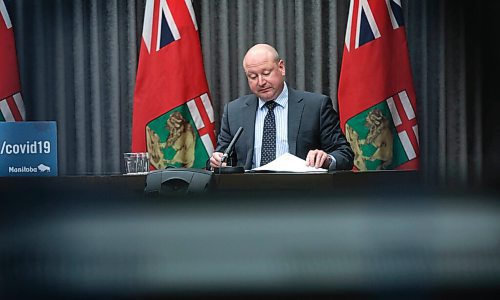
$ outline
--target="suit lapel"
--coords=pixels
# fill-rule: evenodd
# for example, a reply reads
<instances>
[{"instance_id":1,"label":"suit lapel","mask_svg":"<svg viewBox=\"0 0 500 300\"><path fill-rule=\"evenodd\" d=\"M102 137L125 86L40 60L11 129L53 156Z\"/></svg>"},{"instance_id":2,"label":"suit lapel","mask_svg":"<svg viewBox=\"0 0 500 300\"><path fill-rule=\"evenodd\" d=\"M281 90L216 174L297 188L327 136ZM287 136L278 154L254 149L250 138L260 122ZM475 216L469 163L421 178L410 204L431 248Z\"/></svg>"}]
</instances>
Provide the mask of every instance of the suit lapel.
<instances>
[{"instance_id":1,"label":"suit lapel","mask_svg":"<svg viewBox=\"0 0 500 300\"><path fill-rule=\"evenodd\" d=\"M303 98L298 95L293 89L289 88L288 91L288 136L289 152L294 155L296 155L296 150L298 133L300 126L301 119L304 106Z\"/></svg>"},{"instance_id":2,"label":"suit lapel","mask_svg":"<svg viewBox=\"0 0 500 300\"><path fill-rule=\"evenodd\" d=\"M252 169L252 162L254 151L255 124L256 113L258 105L258 100L256 96L252 95L245 101L242 111L243 113L242 117L244 131L245 135L246 155L245 169Z\"/></svg>"}]
</instances>

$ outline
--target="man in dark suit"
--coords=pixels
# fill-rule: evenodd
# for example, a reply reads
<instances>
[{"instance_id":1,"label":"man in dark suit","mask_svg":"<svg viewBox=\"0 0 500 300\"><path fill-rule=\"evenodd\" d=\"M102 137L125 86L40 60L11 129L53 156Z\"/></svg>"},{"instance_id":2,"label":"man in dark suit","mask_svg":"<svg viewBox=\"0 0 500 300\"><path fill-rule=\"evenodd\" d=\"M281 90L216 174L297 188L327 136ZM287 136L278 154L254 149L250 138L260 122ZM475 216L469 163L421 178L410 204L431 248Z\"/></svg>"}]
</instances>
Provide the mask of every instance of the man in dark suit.
<instances>
[{"instance_id":1,"label":"man in dark suit","mask_svg":"<svg viewBox=\"0 0 500 300\"><path fill-rule=\"evenodd\" d=\"M232 159L239 165L248 170L265 164L285 153L290 153L306 160L306 165L331 170L343 170L352 168L354 155L339 125L338 115L334 110L330 98L324 95L295 90L288 87L285 81L285 64L273 47L266 44L257 44L248 50L243 60L243 65L252 94L244 96L230 102L225 106L216 149L210 159L210 167L220 167L223 152L228 146L239 127L243 127L244 131L235 145Z\"/></svg>"}]
</instances>

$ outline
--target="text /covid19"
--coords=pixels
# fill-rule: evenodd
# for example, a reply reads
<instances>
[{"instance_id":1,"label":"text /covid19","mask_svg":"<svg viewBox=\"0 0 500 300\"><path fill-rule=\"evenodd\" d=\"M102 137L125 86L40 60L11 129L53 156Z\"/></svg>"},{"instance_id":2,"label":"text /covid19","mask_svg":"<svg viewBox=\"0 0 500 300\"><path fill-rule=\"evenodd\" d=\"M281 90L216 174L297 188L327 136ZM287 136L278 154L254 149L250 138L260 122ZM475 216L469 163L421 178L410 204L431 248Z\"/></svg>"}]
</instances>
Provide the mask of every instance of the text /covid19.
<instances>
[{"instance_id":1,"label":"text /covid19","mask_svg":"<svg viewBox=\"0 0 500 300\"><path fill-rule=\"evenodd\" d=\"M51 145L50 141L27 141L26 143L18 144L11 144L6 142L8 141L3 141L2 146L0 150L0 154L14 155L23 154L49 154L51 151Z\"/></svg>"}]
</instances>

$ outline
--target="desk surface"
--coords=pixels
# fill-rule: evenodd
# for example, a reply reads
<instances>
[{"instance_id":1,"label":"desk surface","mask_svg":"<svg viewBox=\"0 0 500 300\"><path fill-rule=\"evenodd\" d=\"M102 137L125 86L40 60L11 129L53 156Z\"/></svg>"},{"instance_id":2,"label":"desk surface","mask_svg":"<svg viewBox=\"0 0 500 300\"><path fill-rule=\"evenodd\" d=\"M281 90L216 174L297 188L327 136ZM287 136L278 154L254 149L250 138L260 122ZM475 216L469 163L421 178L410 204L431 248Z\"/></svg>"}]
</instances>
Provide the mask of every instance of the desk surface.
<instances>
[{"instance_id":1,"label":"desk surface","mask_svg":"<svg viewBox=\"0 0 500 300\"><path fill-rule=\"evenodd\" d=\"M246 194L250 192L267 191L311 192L316 191L331 192L358 192L363 191L367 193L391 189L395 191L409 189L418 189L421 182L420 174L415 171L390 171L368 172L355 172L345 171L332 173L315 174L293 173L257 173L235 174L218 174L214 175L215 190L221 192L235 192ZM41 196L77 194L82 193L87 194L124 195L134 197L143 196L146 183L146 175L111 175L107 176L70 176L48 177L6 177L0 178L0 188L4 194L13 197L25 195Z\"/></svg>"}]
</instances>

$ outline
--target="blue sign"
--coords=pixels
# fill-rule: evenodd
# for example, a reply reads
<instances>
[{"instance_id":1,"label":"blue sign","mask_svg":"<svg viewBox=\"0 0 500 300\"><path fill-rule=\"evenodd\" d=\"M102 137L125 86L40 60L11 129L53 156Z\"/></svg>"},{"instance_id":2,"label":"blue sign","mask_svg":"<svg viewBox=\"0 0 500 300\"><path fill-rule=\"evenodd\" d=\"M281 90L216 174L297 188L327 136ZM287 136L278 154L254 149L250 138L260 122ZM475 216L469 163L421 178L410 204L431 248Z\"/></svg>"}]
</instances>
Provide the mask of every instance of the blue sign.
<instances>
[{"instance_id":1,"label":"blue sign","mask_svg":"<svg viewBox=\"0 0 500 300\"><path fill-rule=\"evenodd\" d=\"M0 122L0 176L58 176L57 157L57 129L55 121L42 121L38 122Z\"/></svg>"}]
</instances>

